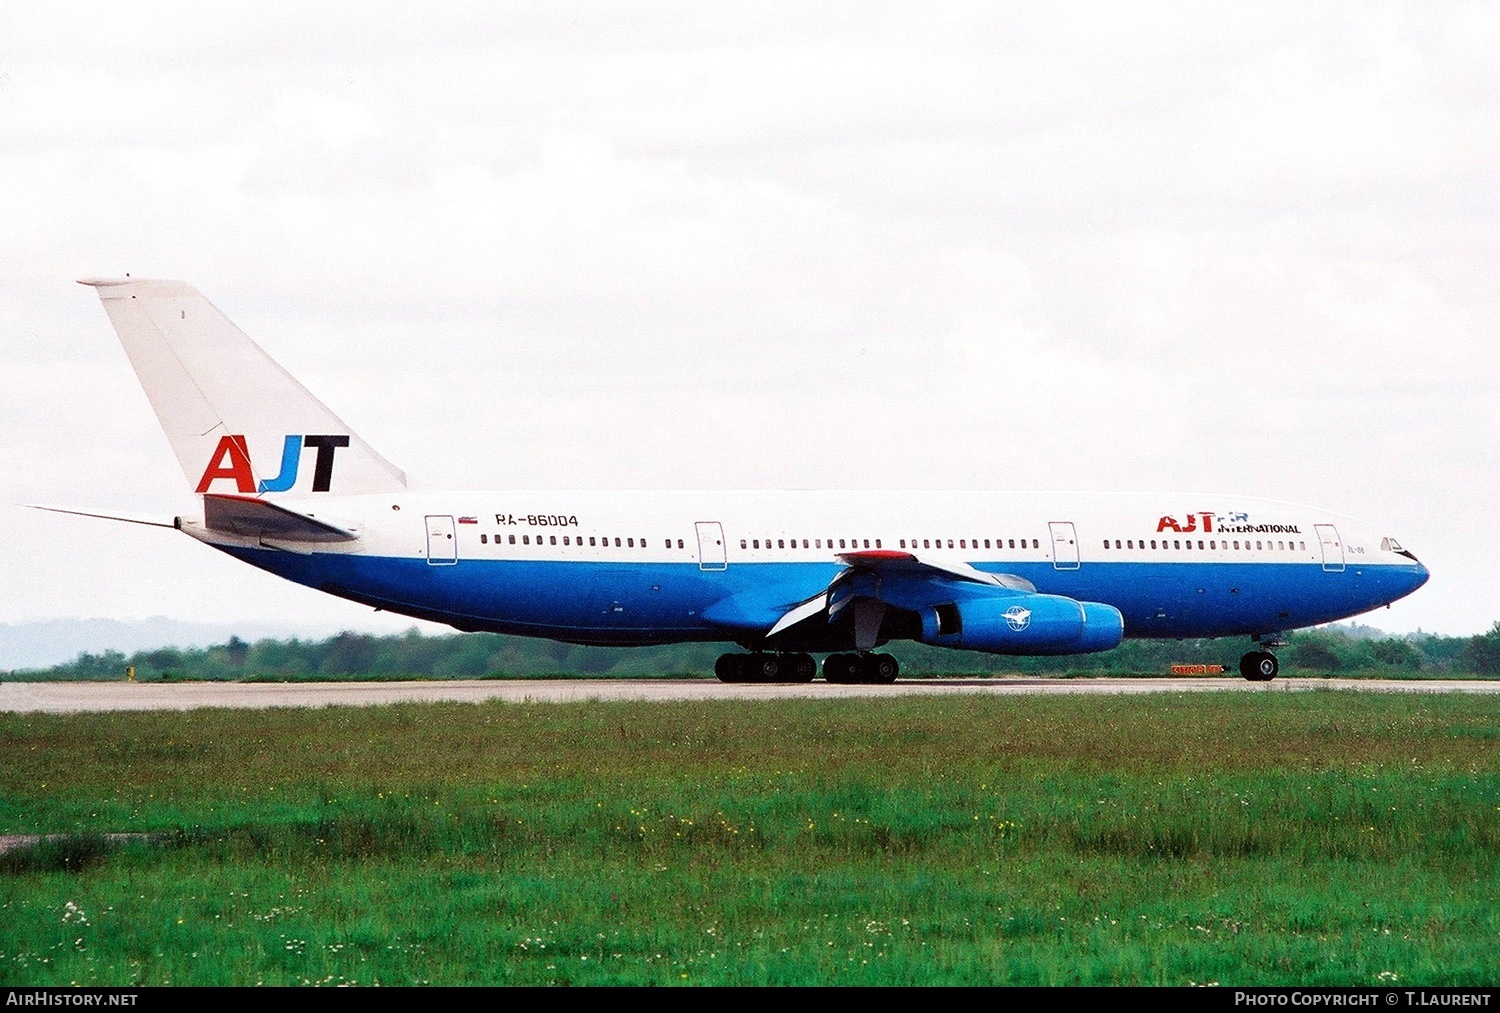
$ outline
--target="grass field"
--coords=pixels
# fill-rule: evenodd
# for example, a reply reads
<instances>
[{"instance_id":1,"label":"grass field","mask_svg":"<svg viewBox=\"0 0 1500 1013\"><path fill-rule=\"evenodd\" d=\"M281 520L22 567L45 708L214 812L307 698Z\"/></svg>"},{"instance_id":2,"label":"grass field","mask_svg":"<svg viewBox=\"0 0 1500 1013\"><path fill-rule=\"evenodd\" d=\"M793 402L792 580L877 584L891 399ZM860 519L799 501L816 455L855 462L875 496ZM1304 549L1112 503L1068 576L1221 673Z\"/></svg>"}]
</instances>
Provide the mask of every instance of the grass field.
<instances>
[{"instance_id":1,"label":"grass field","mask_svg":"<svg viewBox=\"0 0 1500 1013\"><path fill-rule=\"evenodd\" d=\"M771 702L428 705L310 711L0 715L0 831L65 835L0 857L0 983L949 983L1494 984L1500 968L1500 699L1315 692L1133 697L965 697ZM151 837L117 846L100 834L143 831Z\"/></svg>"}]
</instances>

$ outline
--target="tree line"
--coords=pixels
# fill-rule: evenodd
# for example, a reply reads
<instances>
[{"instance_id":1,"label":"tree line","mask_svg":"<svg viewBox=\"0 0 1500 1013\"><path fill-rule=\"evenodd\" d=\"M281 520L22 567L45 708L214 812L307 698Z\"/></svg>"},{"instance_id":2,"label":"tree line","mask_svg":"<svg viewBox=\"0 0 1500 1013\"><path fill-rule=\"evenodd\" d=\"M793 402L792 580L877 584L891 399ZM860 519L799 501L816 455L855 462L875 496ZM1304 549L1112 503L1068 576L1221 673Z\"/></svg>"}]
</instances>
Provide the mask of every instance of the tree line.
<instances>
[{"instance_id":1,"label":"tree line","mask_svg":"<svg viewBox=\"0 0 1500 1013\"><path fill-rule=\"evenodd\" d=\"M322 640L266 639L251 643L234 636L224 644L201 648L162 648L126 655L120 652L81 653L74 661L49 668L6 673L10 677L37 680L125 679L129 667L140 681L201 680L275 680L445 678L520 678L556 675L599 677L710 675L723 645L695 644L629 648L586 647L497 634L425 635L414 629L402 634L385 636L347 632ZM1330 627L1293 633L1279 655L1285 673L1394 676L1418 678L1448 676L1500 676L1500 624L1471 638L1424 634L1388 636L1364 627ZM1236 675L1239 656L1251 646L1245 637L1175 641L1131 640L1110 651L1095 654L1039 658L1013 658L944 649L904 642L891 645L905 676L1014 673L1034 675L1105 674L1167 674L1173 664L1217 664Z\"/></svg>"}]
</instances>

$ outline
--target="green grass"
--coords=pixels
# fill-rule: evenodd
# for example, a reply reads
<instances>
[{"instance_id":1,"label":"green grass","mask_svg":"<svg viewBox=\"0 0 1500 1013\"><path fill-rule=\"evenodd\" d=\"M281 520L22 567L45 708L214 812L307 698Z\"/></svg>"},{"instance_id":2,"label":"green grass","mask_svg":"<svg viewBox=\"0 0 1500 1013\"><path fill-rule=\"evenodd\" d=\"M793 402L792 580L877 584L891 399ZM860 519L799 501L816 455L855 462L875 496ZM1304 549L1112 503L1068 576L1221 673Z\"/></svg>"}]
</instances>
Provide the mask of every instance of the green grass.
<instances>
[{"instance_id":1,"label":"green grass","mask_svg":"<svg viewBox=\"0 0 1500 1013\"><path fill-rule=\"evenodd\" d=\"M67 836L0 857L0 983L958 983L1485 984L1500 979L1500 699L1317 692L1095 698L928 698L765 702L431 705L284 711L0 716L0 830ZM149 832L150 839L110 845L103 833Z\"/></svg>"}]
</instances>

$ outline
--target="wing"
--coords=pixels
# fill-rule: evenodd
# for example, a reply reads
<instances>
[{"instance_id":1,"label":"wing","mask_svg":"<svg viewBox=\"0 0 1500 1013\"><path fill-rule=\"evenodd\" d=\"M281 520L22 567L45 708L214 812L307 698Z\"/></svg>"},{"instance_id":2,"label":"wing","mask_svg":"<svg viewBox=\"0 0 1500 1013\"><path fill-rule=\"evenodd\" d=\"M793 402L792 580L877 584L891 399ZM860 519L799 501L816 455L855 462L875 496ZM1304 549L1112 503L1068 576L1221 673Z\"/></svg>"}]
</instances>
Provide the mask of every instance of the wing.
<instances>
[{"instance_id":1,"label":"wing","mask_svg":"<svg viewBox=\"0 0 1500 1013\"><path fill-rule=\"evenodd\" d=\"M1036 592L1033 583L1013 574L984 572L962 561L921 557L909 552L890 550L867 550L836 554L835 558L845 566L825 588L808 598L805 584L799 589L789 586L760 587L725 598L702 613L707 621L771 639L801 624L821 620L826 624L837 620L845 608L859 601L870 602L856 610L857 626L879 625L885 606L911 610L954 599L953 584L977 585L999 596ZM871 634L855 637L857 642L869 641Z\"/></svg>"},{"instance_id":2,"label":"wing","mask_svg":"<svg viewBox=\"0 0 1500 1013\"><path fill-rule=\"evenodd\" d=\"M853 568L861 568L880 573L927 573L934 576L945 576L971 582L1035 593L1036 587L1029 581L1016 575L983 571L961 561L919 557L912 553L896 550L865 550L838 554L836 558Z\"/></svg>"}]
</instances>

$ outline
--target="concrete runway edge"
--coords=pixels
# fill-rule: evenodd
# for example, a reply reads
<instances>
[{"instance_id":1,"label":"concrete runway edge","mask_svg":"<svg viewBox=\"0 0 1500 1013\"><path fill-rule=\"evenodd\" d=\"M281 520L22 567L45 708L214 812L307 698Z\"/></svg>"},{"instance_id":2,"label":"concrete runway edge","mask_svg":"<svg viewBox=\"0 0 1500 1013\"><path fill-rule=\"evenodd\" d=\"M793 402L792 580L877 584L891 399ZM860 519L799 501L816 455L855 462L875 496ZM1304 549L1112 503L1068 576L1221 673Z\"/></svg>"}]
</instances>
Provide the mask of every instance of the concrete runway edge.
<instances>
[{"instance_id":1,"label":"concrete runway edge","mask_svg":"<svg viewBox=\"0 0 1500 1013\"><path fill-rule=\"evenodd\" d=\"M824 684L725 684L712 680L651 679L449 680L402 682L250 683L6 682L0 685L0 713L69 713L166 710L182 711L203 708L258 709L285 707L372 706L409 702L533 702L812 699L944 695L1116 695L1192 692L1292 692L1322 690L1398 693L1455 693L1500 694L1500 680L1365 680L1330 678L1279 678L1270 683L1251 683L1241 679L1184 677L1124 678L957 678L903 681L883 686L853 686Z\"/></svg>"}]
</instances>

